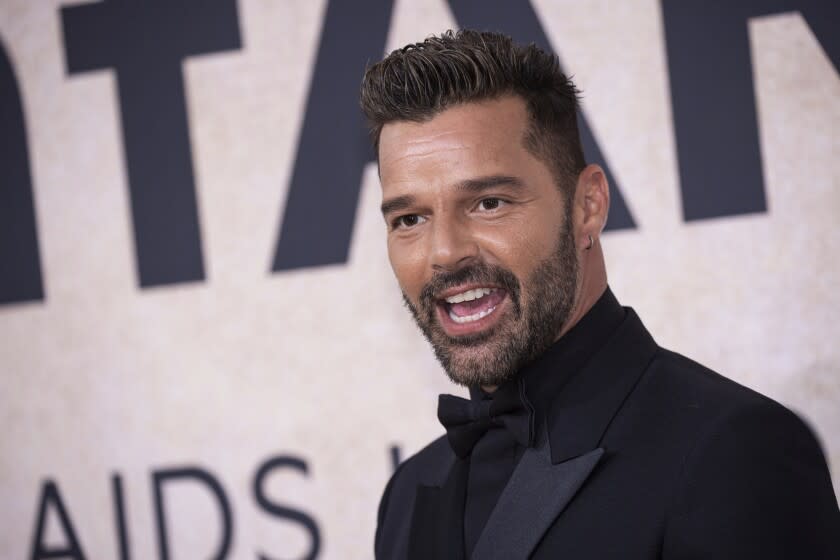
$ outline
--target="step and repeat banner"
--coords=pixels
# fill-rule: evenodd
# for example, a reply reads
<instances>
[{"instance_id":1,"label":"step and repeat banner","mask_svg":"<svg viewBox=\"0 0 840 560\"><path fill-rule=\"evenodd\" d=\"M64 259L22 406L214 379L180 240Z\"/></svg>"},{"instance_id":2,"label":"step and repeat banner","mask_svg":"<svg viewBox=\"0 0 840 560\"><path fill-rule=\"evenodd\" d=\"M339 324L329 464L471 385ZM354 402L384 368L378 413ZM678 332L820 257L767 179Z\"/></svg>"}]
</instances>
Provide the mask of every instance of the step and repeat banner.
<instances>
[{"instance_id":1,"label":"step and repeat banner","mask_svg":"<svg viewBox=\"0 0 840 560\"><path fill-rule=\"evenodd\" d=\"M815 428L840 482L840 102L838 10L834 2L766 0L711 2L703 0L549 0L483 2L462 0L203 0L62 2L55 0L0 0L0 532L0 557L7 559L371 558L377 501L394 465L443 431L434 417L438 393L454 392L405 310L387 261L378 180L356 98L365 64L402 45L454 27L495 29L555 51L584 93L581 121L587 157L608 169L614 201L604 243L612 288L623 304L633 306L661 345L676 350L795 409Z\"/></svg>"}]
</instances>

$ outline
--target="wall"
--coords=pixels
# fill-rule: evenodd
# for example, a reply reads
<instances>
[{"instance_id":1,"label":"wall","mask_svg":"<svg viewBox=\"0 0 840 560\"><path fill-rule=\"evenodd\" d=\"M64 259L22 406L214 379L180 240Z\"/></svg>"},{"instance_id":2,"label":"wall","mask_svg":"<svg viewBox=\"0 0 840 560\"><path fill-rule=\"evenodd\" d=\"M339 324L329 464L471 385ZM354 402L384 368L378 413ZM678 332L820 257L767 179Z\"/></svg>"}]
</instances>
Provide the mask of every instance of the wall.
<instances>
[{"instance_id":1,"label":"wall","mask_svg":"<svg viewBox=\"0 0 840 560\"><path fill-rule=\"evenodd\" d=\"M441 432L434 415L438 392L455 392L403 308L386 259L377 172L371 165L355 97L364 64L399 46L458 25L500 28L555 49L583 91L587 156L610 170L614 205L604 243L612 288L622 302L635 308L658 341L796 409L815 426L840 481L840 260L840 232L835 224L840 206L840 81L838 75L837 9L824 2L748 1L724 7L693 1L539 0L511 3L423 0L308 1L232 0L140 3L1 0L0 5L0 112L0 427L0 557L29 559L58 549L84 558L235 558L370 558L377 500L396 459L409 455Z\"/></svg>"}]
</instances>

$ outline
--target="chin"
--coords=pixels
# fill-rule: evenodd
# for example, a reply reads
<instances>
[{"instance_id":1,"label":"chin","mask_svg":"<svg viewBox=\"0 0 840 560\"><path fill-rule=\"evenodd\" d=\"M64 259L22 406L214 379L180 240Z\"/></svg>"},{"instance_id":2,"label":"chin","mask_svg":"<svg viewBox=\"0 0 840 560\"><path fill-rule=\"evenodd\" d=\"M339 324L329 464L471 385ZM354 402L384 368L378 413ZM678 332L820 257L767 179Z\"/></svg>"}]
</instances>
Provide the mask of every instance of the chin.
<instances>
[{"instance_id":1,"label":"chin","mask_svg":"<svg viewBox=\"0 0 840 560\"><path fill-rule=\"evenodd\" d=\"M502 357L504 353L495 348L487 348L493 344L485 344L478 348L473 347L469 348L435 348L435 352L450 380L459 385L467 387L484 386L498 386L508 381L516 376L517 368Z\"/></svg>"}]
</instances>

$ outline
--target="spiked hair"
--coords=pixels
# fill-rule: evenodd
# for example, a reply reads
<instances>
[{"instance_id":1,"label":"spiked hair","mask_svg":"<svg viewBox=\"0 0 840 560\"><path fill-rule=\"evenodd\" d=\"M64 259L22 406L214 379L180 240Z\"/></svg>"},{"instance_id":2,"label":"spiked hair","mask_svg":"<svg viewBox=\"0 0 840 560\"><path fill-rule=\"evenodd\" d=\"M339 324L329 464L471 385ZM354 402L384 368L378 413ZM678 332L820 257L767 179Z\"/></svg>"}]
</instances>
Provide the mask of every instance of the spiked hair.
<instances>
[{"instance_id":1,"label":"spiked hair","mask_svg":"<svg viewBox=\"0 0 840 560\"><path fill-rule=\"evenodd\" d=\"M455 105L513 95L525 100L530 120L524 140L525 148L550 167L560 187L566 184L568 196L573 191L577 176L585 165L577 123L579 93L572 81L561 72L557 57L533 45L518 46L507 36L499 33L462 30L455 32L451 30L396 50L366 70L361 89L361 106L368 122L374 147L378 158L379 140L383 125L398 121L422 122Z\"/></svg>"}]
</instances>

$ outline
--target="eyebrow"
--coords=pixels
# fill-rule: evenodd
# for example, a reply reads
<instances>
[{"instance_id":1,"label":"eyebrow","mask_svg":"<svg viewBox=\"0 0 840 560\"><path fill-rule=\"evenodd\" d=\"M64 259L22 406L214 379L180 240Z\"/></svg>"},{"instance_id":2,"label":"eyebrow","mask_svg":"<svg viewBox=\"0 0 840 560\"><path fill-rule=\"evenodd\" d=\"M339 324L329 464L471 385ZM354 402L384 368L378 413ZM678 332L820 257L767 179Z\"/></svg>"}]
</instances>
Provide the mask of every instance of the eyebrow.
<instances>
[{"instance_id":1,"label":"eyebrow","mask_svg":"<svg viewBox=\"0 0 840 560\"><path fill-rule=\"evenodd\" d=\"M487 190L501 186L508 186L518 188L524 187L523 181L517 177L505 175L492 175L488 176L465 180L455 185L456 190L475 194ZM416 201L415 197L411 195L403 195L384 201L381 206L381 211L384 217L390 213L406 209L414 205Z\"/></svg>"},{"instance_id":2,"label":"eyebrow","mask_svg":"<svg viewBox=\"0 0 840 560\"><path fill-rule=\"evenodd\" d=\"M523 181L517 177L505 175L492 175L489 176L466 180L456 185L455 189L473 193L477 193L500 186L511 186L517 188L525 187Z\"/></svg>"},{"instance_id":3,"label":"eyebrow","mask_svg":"<svg viewBox=\"0 0 840 560\"><path fill-rule=\"evenodd\" d=\"M410 195L402 195L383 202L381 206L381 211L384 217L390 213L396 212L412 206L415 202L415 197Z\"/></svg>"}]
</instances>

